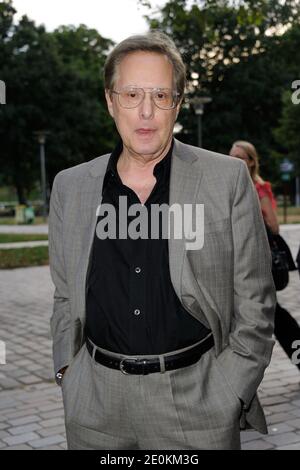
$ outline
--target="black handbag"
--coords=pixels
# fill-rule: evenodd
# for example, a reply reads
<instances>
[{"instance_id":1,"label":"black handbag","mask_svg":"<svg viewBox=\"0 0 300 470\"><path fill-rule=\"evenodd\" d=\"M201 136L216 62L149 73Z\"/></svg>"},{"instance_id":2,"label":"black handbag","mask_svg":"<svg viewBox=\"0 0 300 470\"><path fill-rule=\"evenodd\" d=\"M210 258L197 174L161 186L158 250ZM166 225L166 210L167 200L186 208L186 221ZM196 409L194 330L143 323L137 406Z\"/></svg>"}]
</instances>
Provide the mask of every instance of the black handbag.
<instances>
[{"instance_id":1,"label":"black handbag","mask_svg":"<svg viewBox=\"0 0 300 470\"><path fill-rule=\"evenodd\" d=\"M286 254L284 251L280 251L278 248L273 246L271 247L272 261L272 273L276 291L280 291L284 289L288 285L289 279L289 275L288 264Z\"/></svg>"},{"instance_id":2,"label":"black handbag","mask_svg":"<svg viewBox=\"0 0 300 470\"><path fill-rule=\"evenodd\" d=\"M291 259L293 263L293 260L290 251L286 243L280 235L274 235L266 225L267 234L271 251L272 259L272 273L276 291L280 291L284 289L288 284L289 280L289 270L293 270Z\"/></svg>"}]
</instances>

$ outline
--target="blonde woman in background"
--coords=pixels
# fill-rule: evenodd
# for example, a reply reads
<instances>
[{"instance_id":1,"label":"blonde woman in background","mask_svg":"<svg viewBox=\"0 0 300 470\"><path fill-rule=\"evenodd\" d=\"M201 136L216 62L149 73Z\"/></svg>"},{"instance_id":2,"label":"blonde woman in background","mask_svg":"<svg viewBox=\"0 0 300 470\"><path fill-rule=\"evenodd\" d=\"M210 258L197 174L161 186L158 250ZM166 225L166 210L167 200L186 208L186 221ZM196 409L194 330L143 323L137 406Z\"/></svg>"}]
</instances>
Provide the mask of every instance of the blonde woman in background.
<instances>
[{"instance_id":1,"label":"blonde woman in background","mask_svg":"<svg viewBox=\"0 0 300 470\"><path fill-rule=\"evenodd\" d=\"M253 144L246 141L235 141L230 151L230 156L241 159L246 163L252 180L256 188L260 202L263 216L265 223L274 235L279 235L279 225L276 213L277 207L276 201L272 191L271 183L263 180L259 174L259 160L257 152ZM290 359L295 351L292 347L293 342L300 339L300 327L296 321L287 310L280 306L277 301L275 313L275 323L274 334L282 347ZM296 269L288 248L286 245L288 252L288 259L291 270ZM300 370L300 363L297 368Z\"/></svg>"}]
</instances>

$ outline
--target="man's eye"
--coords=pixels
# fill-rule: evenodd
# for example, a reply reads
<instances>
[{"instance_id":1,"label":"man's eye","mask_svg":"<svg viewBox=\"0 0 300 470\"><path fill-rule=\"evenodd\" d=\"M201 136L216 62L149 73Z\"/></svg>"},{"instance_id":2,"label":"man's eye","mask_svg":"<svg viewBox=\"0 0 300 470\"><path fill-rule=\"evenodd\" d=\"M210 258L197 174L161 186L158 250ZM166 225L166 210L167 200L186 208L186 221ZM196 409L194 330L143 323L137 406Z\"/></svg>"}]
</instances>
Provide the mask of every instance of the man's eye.
<instances>
[{"instance_id":1,"label":"man's eye","mask_svg":"<svg viewBox=\"0 0 300 470\"><path fill-rule=\"evenodd\" d=\"M158 91L155 95L156 99L158 99L160 101L164 101L168 99L168 93L166 93L162 91Z\"/></svg>"}]
</instances>

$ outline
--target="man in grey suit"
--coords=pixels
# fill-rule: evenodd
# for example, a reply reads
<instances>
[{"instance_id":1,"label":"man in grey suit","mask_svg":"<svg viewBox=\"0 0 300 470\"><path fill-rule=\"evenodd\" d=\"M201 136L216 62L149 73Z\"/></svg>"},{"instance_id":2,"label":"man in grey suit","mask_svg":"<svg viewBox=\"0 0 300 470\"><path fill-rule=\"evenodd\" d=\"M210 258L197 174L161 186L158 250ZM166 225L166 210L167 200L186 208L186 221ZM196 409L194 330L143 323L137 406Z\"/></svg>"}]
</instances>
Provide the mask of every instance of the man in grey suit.
<instances>
[{"instance_id":1,"label":"man in grey suit","mask_svg":"<svg viewBox=\"0 0 300 470\"><path fill-rule=\"evenodd\" d=\"M55 285L54 308L51 323L56 380L62 387L68 445L69 449L240 449L240 428L251 427L263 433L267 432L265 418L256 393L270 359L274 343L272 339L275 298L269 249L256 194L244 162L185 144L173 138L173 128L179 112L185 89L185 68L180 55L171 39L158 31L145 35L133 36L120 43L110 54L105 65L105 90L109 113L113 117L121 139L112 153L60 172L55 178L51 196L49 227L49 247L51 275ZM167 212L168 230L164 231Z\"/></svg>"}]
</instances>

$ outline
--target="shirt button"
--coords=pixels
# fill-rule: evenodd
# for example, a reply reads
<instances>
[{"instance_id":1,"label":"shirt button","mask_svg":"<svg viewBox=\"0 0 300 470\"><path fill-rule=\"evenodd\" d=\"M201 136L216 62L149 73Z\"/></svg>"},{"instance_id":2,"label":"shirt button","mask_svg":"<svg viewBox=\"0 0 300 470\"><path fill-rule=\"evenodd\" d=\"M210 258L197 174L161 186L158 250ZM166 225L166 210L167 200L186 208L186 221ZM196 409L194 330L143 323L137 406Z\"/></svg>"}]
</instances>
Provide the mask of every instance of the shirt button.
<instances>
[{"instance_id":1,"label":"shirt button","mask_svg":"<svg viewBox=\"0 0 300 470\"><path fill-rule=\"evenodd\" d=\"M141 271L141 268L140 267L136 267L135 270L135 271L138 275Z\"/></svg>"},{"instance_id":2,"label":"shirt button","mask_svg":"<svg viewBox=\"0 0 300 470\"><path fill-rule=\"evenodd\" d=\"M134 313L136 316L140 315L140 313L141 313L139 309L136 309L135 308Z\"/></svg>"}]
</instances>

